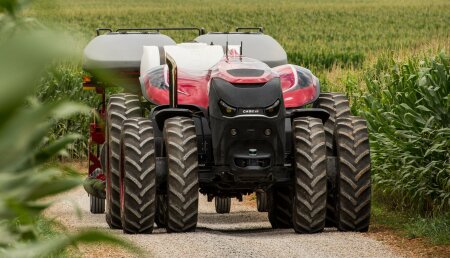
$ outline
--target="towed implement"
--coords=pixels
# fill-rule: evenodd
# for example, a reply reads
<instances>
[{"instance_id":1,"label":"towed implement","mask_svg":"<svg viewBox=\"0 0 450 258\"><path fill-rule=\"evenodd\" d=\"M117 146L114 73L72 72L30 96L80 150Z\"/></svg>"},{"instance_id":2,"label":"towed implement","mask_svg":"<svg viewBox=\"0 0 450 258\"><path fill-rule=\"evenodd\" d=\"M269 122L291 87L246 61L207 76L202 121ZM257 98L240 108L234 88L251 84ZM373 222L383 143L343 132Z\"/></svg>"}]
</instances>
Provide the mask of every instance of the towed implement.
<instances>
[{"instance_id":1,"label":"towed implement","mask_svg":"<svg viewBox=\"0 0 450 258\"><path fill-rule=\"evenodd\" d=\"M268 218L273 228L292 228L298 233L318 233L326 227L335 227L343 231L367 231L369 226L371 193L369 140L366 123L363 118L352 116L346 96L340 93L321 93L319 80L308 69L287 63L287 54L277 41L264 33L262 28L239 28L234 32L206 32L201 28L147 28L143 29L97 29L98 35L85 48L83 69L90 75L84 79L84 87L102 95L103 102L99 107L100 120L91 123L91 138L89 150L89 181L95 181L98 188L86 187L91 195L91 213L106 213L106 221L111 228L121 228L126 233L151 233L155 225L166 228L168 232L193 232L197 226L199 194L206 195L209 202L214 200L217 213L229 213L232 199L242 200L244 195L256 193L258 211L268 213ZM179 44L162 33L167 30L196 30L199 34L192 42ZM123 87L125 92L106 97L105 92L106 87ZM97 192L104 184L106 189L103 196Z\"/></svg>"}]
</instances>

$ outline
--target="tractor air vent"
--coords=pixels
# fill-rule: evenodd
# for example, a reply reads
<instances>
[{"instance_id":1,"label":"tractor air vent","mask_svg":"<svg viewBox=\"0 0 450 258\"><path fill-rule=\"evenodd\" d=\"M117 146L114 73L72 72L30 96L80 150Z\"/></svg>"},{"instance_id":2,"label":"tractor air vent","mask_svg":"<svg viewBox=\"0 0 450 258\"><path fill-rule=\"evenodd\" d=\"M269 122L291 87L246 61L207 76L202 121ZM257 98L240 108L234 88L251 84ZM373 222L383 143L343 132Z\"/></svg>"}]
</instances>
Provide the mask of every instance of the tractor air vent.
<instances>
[{"instance_id":1,"label":"tractor air vent","mask_svg":"<svg viewBox=\"0 0 450 258\"><path fill-rule=\"evenodd\" d=\"M233 83L232 85L239 88L252 88L261 87L265 85L265 83Z\"/></svg>"},{"instance_id":2,"label":"tractor air vent","mask_svg":"<svg viewBox=\"0 0 450 258\"><path fill-rule=\"evenodd\" d=\"M263 75L264 74L264 70L256 69L231 69L226 71L231 75L235 77L258 77Z\"/></svg>"}]
</instances>

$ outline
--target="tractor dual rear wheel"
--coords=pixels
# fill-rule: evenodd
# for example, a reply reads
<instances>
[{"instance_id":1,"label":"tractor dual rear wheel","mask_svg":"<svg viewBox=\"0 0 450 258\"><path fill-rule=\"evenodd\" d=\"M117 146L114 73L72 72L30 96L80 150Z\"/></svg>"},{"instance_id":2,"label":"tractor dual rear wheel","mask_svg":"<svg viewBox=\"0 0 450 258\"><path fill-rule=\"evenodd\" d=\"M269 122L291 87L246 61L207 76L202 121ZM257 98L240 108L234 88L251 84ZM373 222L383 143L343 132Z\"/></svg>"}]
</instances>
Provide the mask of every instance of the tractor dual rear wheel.
<instances>
[{"instance_id":1,"label":"tractor dual rear wheel","mask_svg":"<svg viewBox=\"0 0 450 258\"><path fill-rule=\"evenodd\" d=\"M107 109L106 134L106 156L105 168L106 178L106 220L110 228L115 229L122 229L120 210L120 170L119 166L120 152L120 137L122 130L122 124L127 118L140 117L142 116L142 111L140 101L138 96L124 93L115 94L110 97Z\"/></svg>"},{"instance_id":2,"label":"tractor dual rear wheel","mask_svg":"<svg viewBox=\"0 0 450 258\"><path fill-rule=\"evenodd\" d=\"M277 229L292 228L292 217L293 195L293 191L291 186L285 185L280 186L273 186L267 191L268 203L268 217L271 224L272 228Z\"/></svg>"},{"instance_id":3,"label":"tractor dual rear wheel","mask_svg":"<svg viewBox=\"0 0 450 258\"><path fill-rule=\"evenodd\" d=\"M156 206L156 164L154 142L154 135L151 121L144 118L132 118L124 121L121 139L120 168L120 188L121 220L124 233L130 234L145 233L151 233L153 229Z\"/></svg>"},{"instance_id":4,"label":"tractor dual rear wheel","mask_svg":"<svg viewBox=\"0 0 450 258\"><path fill-rule=\"evenodd\" d=\"M292 215L293 226L296 233L315 233L323 231L325 226L327 193L327 177L326 173L327 163L325 133L322 121L317 118L308 117L304 118L298 118L293 121L293 133L295 145L295 167L294 190L294 203Z\"/></svg>"},{"instance_id":5,"label":"tractor dual rear wheel","mask_svg":"<svg viewBox=\"0 0 450 258\"><path fill-rule=\"evenodd\" d=\"M351 231L364 232L368 231L370 220L371 196L371 166L369 138L366 122L363 118L352 116L338 119L336 123L337 124L335 133L336 137L337 155L338 160L337 177L337 203L336 207L337 215L337 225L339 230L344 231Z\"/></svg>"},{"instance_id":6,"label":"tractor dual rear wheel","mask_svg":"<svg viewBox=\"0 0 450 258\"><path fill-rule=\"evenodd\" d=\"M159 229L160 228L166 228L167 224L167 194L157 194L157 202L155 218L155 222Z\"/></svg>"},{"instance_id":7,"label":"tractor dual rear wheel","mask_svg":"<svg viewBox=\"0 0 450 258\"><path fill-rule=\"evenodd\" d=\"M336 146L335 136L336 121L338 118L351 116L351 112L348 99L343 93L321 93L318 99L314 102L313 107L317 108L321 108L327 111L331 115L324 125L327 149L327 156L336 156L337 149ZM327 181L327 186L328 190L327 197L327 210L326 227L333 227L337 226L336 219L336 208L336 174L331 172L336 170L328 170Z\"/></svg>"},{"instance_id":8,"label":"tractor dual rear wheel","mask_svg":"<svg viewBox=\"0 0 450 258\"><path fill-rule=\"evenodd\" d=\"M191 118L183 117L175 117L166 119L163 132L166 152L168 159L167 196L167 232L186 232L195 231L197 225L198 215L199 184L198 171L197 137L194 122Z\"/></svg>"}]
</instances>

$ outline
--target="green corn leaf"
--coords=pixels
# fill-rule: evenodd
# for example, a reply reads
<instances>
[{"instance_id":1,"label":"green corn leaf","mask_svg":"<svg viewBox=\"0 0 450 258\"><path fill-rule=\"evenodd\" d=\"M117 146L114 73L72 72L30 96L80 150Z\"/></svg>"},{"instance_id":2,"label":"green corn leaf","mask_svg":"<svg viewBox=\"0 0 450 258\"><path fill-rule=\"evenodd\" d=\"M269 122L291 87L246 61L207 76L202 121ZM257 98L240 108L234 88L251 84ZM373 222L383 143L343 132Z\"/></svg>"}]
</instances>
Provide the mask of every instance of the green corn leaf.
<instances>
[{"instance_id":1,"label":"green corn leaf","mask_svg":"<svg viewBox=\"0 0 450 258\"><path fill-rule=\"evenodd\" d=\"M27 244L20 244L7 249L0 250L0 257L10 258L22 257L24 258L31 257L46 257L59 252L63 250L69 246L74 245L77 243L90 243L103 242L112 244L126 248L137 255L143 255L143 252L138 248L133 245L124 242L118 238L102 232L94 231L84 231L71 236L64 236L62 235L58 237Z\"/></svg>"}]
</instances>

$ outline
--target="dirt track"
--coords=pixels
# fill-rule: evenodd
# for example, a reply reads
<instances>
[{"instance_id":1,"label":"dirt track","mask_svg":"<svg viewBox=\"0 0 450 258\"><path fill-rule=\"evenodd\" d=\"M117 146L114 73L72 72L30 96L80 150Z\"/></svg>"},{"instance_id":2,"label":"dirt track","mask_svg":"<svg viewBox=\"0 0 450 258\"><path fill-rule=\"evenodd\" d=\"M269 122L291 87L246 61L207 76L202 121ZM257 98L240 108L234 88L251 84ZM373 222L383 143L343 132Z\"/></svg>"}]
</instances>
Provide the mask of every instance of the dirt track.
<instances>
[{"instance_id":1,"label":"dirt track","mask_svg":"<svg viewBox=\"0 0 450 258\"><path fill-rule=\"evenodd\" d=\"M390 248L382 243L368 237L363 234L347 233L338 232L334 229L326 229L324 233L309 235L296 235L293 230L272 230L267 218L267 213L258 213L254 208L234 200L230 214L224 215L215 214L214 203L208 203L205 197L200 198L198 230L194 233L174 234L167 234L165 230L156 228L152 235L123 235L121 230L109 230L103 216L89 213L89 198L82 188L80 188L61 196L61 200L48 210L47 215L56 218L70 229L92 227L112 232L130 240L149 252L148 256L165 257L399 257ZM108 248L97 247L82 249L86 257L123 257L127 255L119 250L115 251ZM75 212L75 205L80 209L82 217L78 218ZM101 255L97 254L98 248L108 250Z\"/></svg>"}]
</instances>

